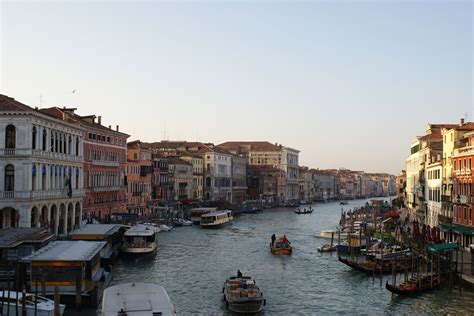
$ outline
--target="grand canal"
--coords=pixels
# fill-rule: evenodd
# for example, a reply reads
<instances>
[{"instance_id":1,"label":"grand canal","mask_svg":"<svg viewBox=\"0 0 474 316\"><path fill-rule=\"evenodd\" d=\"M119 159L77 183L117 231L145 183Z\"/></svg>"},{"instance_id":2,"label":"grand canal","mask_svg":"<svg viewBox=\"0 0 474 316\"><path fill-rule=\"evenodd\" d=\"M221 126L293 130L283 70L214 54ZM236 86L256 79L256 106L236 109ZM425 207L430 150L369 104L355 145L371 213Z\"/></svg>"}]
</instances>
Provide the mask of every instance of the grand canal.
<instances>
[{"instance_id":1,"label":"grand canal","mask_svg":"<svg viewBox=\"0 0 474 316\"><path fill-rule=\"evenodd\" d=\"M354 271L338 262L336 254L319 254L316 248L327 241L315 237L315 232L333 228L338 223L341 206L336 202L326 204L317 204L312 215L298 215L289 209L268 210L262 213L243 215L236 218L233 225L219 230L204 230L197 227L183 227L159 234L159 252L154 259L135 262L120 262L114 269L114 283L137 281L156 282L164 286L176 307L179 315L228 315L222 299L222 286L225 279L240 269L243 273L253 275L268 300L264 315L316 315L349 314L377 315L386 314L415 314L419 315L440 314L474 314L474 294L470 292L444 289L413 298L393 297L385 288L386 279L372 278ZM287 235L295 248L292 257L273 256L268 249L271 233ZM355 200L344 206L345 210L364 204L366 200Z\"/></svg>"}]
</instances>

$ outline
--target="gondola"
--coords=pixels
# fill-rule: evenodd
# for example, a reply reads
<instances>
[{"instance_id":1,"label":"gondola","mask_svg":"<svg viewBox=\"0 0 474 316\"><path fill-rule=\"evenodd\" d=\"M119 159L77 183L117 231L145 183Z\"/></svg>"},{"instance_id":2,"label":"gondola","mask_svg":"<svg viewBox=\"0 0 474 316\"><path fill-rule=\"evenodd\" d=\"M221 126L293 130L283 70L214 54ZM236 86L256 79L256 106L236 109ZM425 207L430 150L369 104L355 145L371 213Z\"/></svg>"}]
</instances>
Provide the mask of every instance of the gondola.
<instances>
[{"instance_id":1,"label":"gondola","mask_svg":"<svg viewBox=\"0 0 474 316\"><path fill-rule=\"evenodd\" d=\"M393 272L393 271L397 272L401 272L405 271L405 266L402 264L397 264L394 268L390 262L385 262L378 260L371 261L367 260L357 261L350 260L339 256L339 261L358 271L368 274L389 274Z\"/></svg>"},{"instance_id":2,"label":"gondola","mask_svg":"<svg viewBox=\"0 0 474 316\"><path fill-rule=\"evenodd\" d=\"M401 295L412 295L416 294L430 291L440 286L446 279L445 275L438 275L434 276L432 281L430 276L426 276L420 277L416 276L412 278L408 281L397 285L390 284L388 280L386 283L386 289L396 294Z\"/></svg>"},{"instance_id":3,"label":"gondola","mask_svg":"<svg viewBox=\"0 0 474 316\"><path fill-rule=\"evenodd\" d=\"M310 214L315 210L311 208L308 210L306 210L306 209L302 211L301 210L301 209L296 210L295 213L298 214Z\"/></svg>"}]
</instances>

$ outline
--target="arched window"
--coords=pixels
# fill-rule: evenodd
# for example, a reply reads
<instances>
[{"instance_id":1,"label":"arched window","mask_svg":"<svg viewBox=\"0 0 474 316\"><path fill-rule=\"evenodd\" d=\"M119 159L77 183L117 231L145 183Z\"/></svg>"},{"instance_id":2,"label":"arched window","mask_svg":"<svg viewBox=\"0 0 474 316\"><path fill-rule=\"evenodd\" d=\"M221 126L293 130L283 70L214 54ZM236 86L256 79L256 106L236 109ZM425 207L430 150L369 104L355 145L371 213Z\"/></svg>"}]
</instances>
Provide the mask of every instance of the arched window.
<instances>
[{"instance_id":1,"label":"arched window","mask_svg":"<svg viewBox=\"0 0 474 316\"><path fill-rule=\"evenodd\" d=\"M45 151L46 151L46 147L47 135L46 129L43 129L42 142L42 150Z\"/></svg>"},{"instance_id":2,"label":"arched window","mask_svg":"<svg viewBox=\"0 0 474 316\"><path fill-rule=\"evenodd\" d=\"M36 149L36 143L37 131L35 126L33 126L32 131L32 149Z\"/></svg>"},{"instance_id":3,"label":"arched window","mask_svg":"<svg viewBox=\"0 0 474 316\"><path fill-rule=\"evenodd\" d=\"M70 135L68 138L68 149L67 154L71 155L72 153L72 138Z\"/></svg>"},{"instance_id":4,"label":"arched window","mask_svg":"<svg viewBox=\"0 0 474 316\"><path fill-rule=\"evenodd\" d=\"M77 157L79 154L79 139L80 138L76 137L76 148L75 148L76 150L75 151Z\"/></svg>"},{"instance_id":5,"label":"arched window","mask_svg":"<svg viewBox=\"0 0 474 316\"><path fill-rule=\"evenodd\" d=\"M15 174L14 166L10 164L5 167L5 191L14 191L14 172Z\"/></svg>"},{"instance_id":6,"label":"arched window","mask_svg":"<svg viewBox=\"0 0 474 316\"><path fill-rule=\"evenodd\" d=\"M63 135L61 132L59 135L59 153L62 153L63 151Z\"/></svg>"},{"instance_id":7,"label":"arched window","mask_svg":"<svg viewBox=\"0 0 474 316\"><path fill-rule=\"evenodd\" d=\"M64 133L63 135L63 153L66 154L67 152L67 137Z\"/></svg>"},{"instance_id":8,"label":"arched window","mask_svg":"<svg viewBox=\"0 0 474 316\"><path fill-rule=\"evenodd\" d=\"M9 125L6 127L6 131L5 148L12 149L16 148L16 130L15 126L11 125Z\"/></svg>"}]
</instances>

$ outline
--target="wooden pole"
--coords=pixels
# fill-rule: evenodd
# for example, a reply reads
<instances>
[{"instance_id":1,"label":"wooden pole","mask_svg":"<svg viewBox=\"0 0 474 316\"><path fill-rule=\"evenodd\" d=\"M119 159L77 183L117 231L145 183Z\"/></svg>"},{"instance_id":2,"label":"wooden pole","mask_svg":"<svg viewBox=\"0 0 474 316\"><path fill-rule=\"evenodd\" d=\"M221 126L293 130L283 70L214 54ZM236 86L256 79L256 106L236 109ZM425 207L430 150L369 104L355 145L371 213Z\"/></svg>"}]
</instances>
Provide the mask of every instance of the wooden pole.
<instances>
[{"instance_id":1,"label":"wooden pole","mask_svg":"<svg viewBox=\"0 0 474 316\"><path fill-rule=\"evenodd\" d=\"M459 290L460 292L461 290L462 279L463 269L463 252L461 248L461 260L460 275Z\"/></svg>"},{"instance_id":2,"label":"wooden pole","mask_svg":"<svg viewBox=\"0 0 474 316\"><path fill-rule=\"evenodd\" d=\"M19 283L20 285L19 278L20 277L19 274L20 274L18 262L16 266L15 283L16 292L15 307L15 311L16 311L15 315L19 315L19 301L18 297L19 289Z\"/></svg>"},{"instance_id":3,"label":"wooden pole","mask_svg":"<svg viewBox=\"0 0 474 316\"><path fill-rule=\"evenodd\" d=\"M24 290L23 285L21 286L22 290L22 305L21 303L22 307L22 316L26 316L27 315L26 302L26 298L25 300L26 295L25 288Z\"/></svg>"},{"instance_id":4,"label":"wooden pole","mask_svg":"<svg viewBox=\"0 0 474 316\"><path fill-rule=\"evenodd\" d=\"M1 314L4 315L4 305L5 293L5 289L3 289L2 294L1 309ZM8 277L8 272L7 274L7 279Z\"/></svg>"},{"instance_id":5,"label":"wooden pole","mask_svg":"<svg viewBox=\"0 0 474 316\"><path fill-rule=\"evenodd\" d=\"M8 291L7 296L10 301L10 291L11 283L10 284L11 277L11 269L8 274L9 275L7 283L8 289ZM8 302L7 316L10 316L10 302Z\"/></svg>"},{"instance_id":6,"label":"wooden pole","mask_svg":"<svg viewBox=\"0 0 474 316\"><path fill-rule=\"evenodd\" d=\"M54 316L61 316L60 307L60 299L59 288L56 284L54 294Z\"/></svg>"},{"instance_id":7,"label":"wooden pole","mask_svg":"<svg viewBox=\"0 0 474 316\"><path fill-rule=\"evenodd\" d=\"M331 233L331 237L330 248L334 247L333 246L334 236L334 232Z\"/></svg>"}]
</instances>

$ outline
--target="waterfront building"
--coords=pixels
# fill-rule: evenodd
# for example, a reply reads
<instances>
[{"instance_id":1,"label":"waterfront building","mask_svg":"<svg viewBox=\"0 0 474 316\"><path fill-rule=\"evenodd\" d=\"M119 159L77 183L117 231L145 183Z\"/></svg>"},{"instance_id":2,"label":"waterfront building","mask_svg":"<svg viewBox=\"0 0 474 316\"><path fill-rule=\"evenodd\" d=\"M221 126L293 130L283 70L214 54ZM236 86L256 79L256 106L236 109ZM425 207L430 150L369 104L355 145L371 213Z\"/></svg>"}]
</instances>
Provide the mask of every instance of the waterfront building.
<instances>
[{"instance_id":1,"label":"waterfront building","mask_svg":"<svg viewBox=\"0 0 474 316\"><path fill-rule=\"evenodd\" d=\"M436 227L438 224L438 217L441 213L441 192L442 182L441 178L442 172L442 165L441 154L434 155L436 156L431 156L426 165L424 178L426 179L425 193L426 201L426 224L432 227Z\"/></svg>"},{"instance_id":2,"label":"waterfront building","mask_svg":"<svg viewBox=\"0 0 474 316\"><path fill-rule=\"evenodd\" d=\"M126 167L127 159L127 141L128 135L119 131L119 126L117 125L114 131L110 125L107 127L102 124L102 117L93 115L81 116L75 113L76 108L51 108L40 110L58 118L68 115L69 118L84 129L83 139L84 149L84 160L83 160L85 197L83 203L83 213L85 217L94 217L101 221L110 221L112 213L122 213L126 211L127 207L127 188L125 184Z\"/></svg>"},{"instance_id":3,"label":"waterfront building","mask_svg":"<svg viewBox=\"0 0 474 316\"><path fill-rule=\"evenodd\" d=\"M452 157L456 148L462 143L461 140L465 134L473 130L474 130L474 123L470 122L464 122L463 118L458 125L448 125L443 127L441 131L443 142L443 151L442 156L443 160L442 175L442 208L439 222L443 224L451 224L454 218L453 197L454 182L453 169L453 161ZM445 232L444 238L451 241L455 240L455 234L449 232Z\"/></svg>"},{"instance_id":4,"label":"waterfront building","mask_svg":"<svg viewBox=\"0 0 474 316\"><path fill-rule=\"evenodd\" d=\"M231 171L232 183L232 198L231 202L235 204L241 205L246 199L247 185L247 160L244 156L234 155L232 157L232 167Z\"/></svg>"},{"instance_id":5,"label":"waterfront building","mask_svg":"<svg viewBox=\"0 0 474 316\"><path fill-rule=\"evenodd\" d=\"M267 165L274 166L286 172L286 181L285 200L295 200L299 199L299 151L282 145L277 143L273 144L265 141L229 141L217 146L236 155L241 155L247 158L249 165Z\"/></svg>"},{"instance_id":6,"label":"waterfront building","mask_svg":"<svg viewBox=\"0 0 474 316\"><path fill-rule=\"evenodd\" d=\"M233 202L232 179L232 160L235 155L218 147L211 143L192 142L182 141L160 141L162 142L149 143L145 145L155 153L160 153L165 156L177 156L189 154L198 155L204 160L204 186L203 191L204 199L214 201L220 201Z\"/></svg>"},{"instance_id":7,"label":"waterfront building","mask_svg":"<svg viewBox=\"0 0 474 316\"><path fill-rule=\"evenodd\" d=\"M329 200L338 199L340 195L340 182L335 170L329 170L311 169L310 171L315 182L315 199L318 201L325 201Z\"/></svg>"},{"instance_id":8,"label":"waterfront building","mask_svg":"<svg viewBox=\"0 0 474 316\"><path fill-rule=\"evenodd\" d=\"M4 95L0 96L0 228L13 227L48 227L55 235L64 234L81 225L84 192L83 187L83 137L84 129L66 114L59 118L46 111L41 111L30 107Z\"/></svg>"},{"instance_id":9,"label":"waterfront building","mask_svg":"<svg viewBox=\"0 0 474 316\"><path fill-rule=\"evenodd\" d=\"M166 202L169 197L169 165L168 158L163 156L160 154L152 154L153 165L152 188L152 199L155 207L161 202Z\"/></svg>"},{"instance_id":10,"label":"waterfront building","mask_svg":"<svg viewBox=\"0 0 474 316\"><path fill-rule=\"evenodd\" d=\"M127 168L127 187L128 203L127 208L129 213L137 214L142 216L150 214L153 205L151 197L152 193L152 153L138 140L127 143L127 159L128 163Z\"/></svg>"},{"instance_id":11,"label":"waterfront building","mask_svg":"<svg viewBox=\"0 0 474 316\"><path fill-rule=\"evenodd\" d=\"M181 159L177 157L168 157L169 170L170 188L170 194L169 198L176 200L186 200L192 198L194 189L193 184L193 164L187 161Z\"/></svg>"},{"instance_id":12,"label":"waterfront building","mask_svg":"<svg viewBox=\"0 0 474 316\"><path fill-rule=\"evenodd\" d=\"M454 213L453 224L449 229L455 236L455 240L468 251L470 245L474 244L474 218L473 214L474 194L474 171L473 167L474 163L474 130L464 134L457 145L458 148L454 149L452 157L453 167L453 185L454 183L453 206Z\"/></svg>"},{"instance_id":13,"label":"waterfront building","mask_svg":"<svg viewBox=\"0 0 474 316\"><path fill-rule=\"evenodd\" d=\"M249 165L247 169L247 198L251 200L263 200L269 203L276 203L283 202L286 191L286 173L279 168L268 165Z\"/></svg>"},{"instance_id":14,"label":"waterfront building","mask_svg":"<svg viewBox=\"0 0 474 316\"><path fill-rule=\"evenodd\" d=\"M309 202L313 202L316 198L316 181L313 176L313 174L309 168L307 167L300 167L299 170L299 191L300 195L299 199L302 201Z\"/></svg>"},{"instance_id":15,"label":"waterfront building","mask_svg":"<svg viewBox=\"0 0 474 316\"><path fill-rule=\"evenodd\" d=\"M406 171L402 170L400 174L396 177L397 199L401 208L405 206L406 193L405 191L406 185Z\"/></svg>"},{"instance_id":16,"label":"waterfront building","mask_svg":"<svg viewBox=\"0 0 474 316\"><path fill-rule=\"evenodd\" d=\"M193 192L190 198L197 199L202 199L204 192L204 160L201 156L193 154L188 153L184 153L179 156L179 158L192 164L193 172L192 190Z\"/></svg>"},{"instance_id":17,"label":"waterfront building","mask_svg":"<svg viewBox=\"0 0 474 316\"><path fill-rule=\"evenodd\" d=\"M341 200L342 199L354 199L355 197L355 180L354 176L351 172L350 170L343 169L339 169L337 173L340 183L340 187L339 191Z\"/></svg>"}]
</instances>

